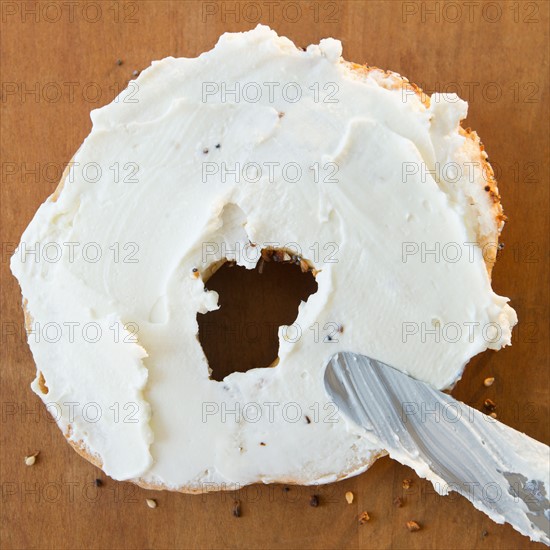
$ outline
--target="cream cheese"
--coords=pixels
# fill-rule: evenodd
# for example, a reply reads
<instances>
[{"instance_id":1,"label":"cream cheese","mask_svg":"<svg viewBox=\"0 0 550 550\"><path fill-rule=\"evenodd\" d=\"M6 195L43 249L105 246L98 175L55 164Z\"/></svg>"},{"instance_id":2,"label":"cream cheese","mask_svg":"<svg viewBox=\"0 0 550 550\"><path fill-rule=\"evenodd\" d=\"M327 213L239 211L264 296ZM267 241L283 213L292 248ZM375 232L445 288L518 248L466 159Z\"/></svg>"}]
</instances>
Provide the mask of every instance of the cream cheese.
<instances>
[{"instance_id":1,"label":"cream cheese","mask_svg":"<svg viewBox=\"0 0 550 550\"><path fill-rule=\"evenodd\" d=\"M488 348L497 349L509 343L516 316L505 299L493 293L478 239L496 232L496 223L484 216L483 201L470 198L482 187L480 166L468 170L465 138L457 131L468 106L454 95L434 95L428 108L416 97L384 85L379 74L360 75L341 60L341 42L329 38L302 51L263 25L247 33L224 33L214 49L194 59L168 58L155 62L110 104L91 113L93 129L74 157L61 194L40 206L11 262L36 329L28 338L37 366L49 389L45 395L36 379L33 388L47 404L55 403L60 427L98 459L109 476L187 490L221 489L258 482L324 483L362 472L383 450L336 413L323 387L324 366L332 353L345 350L373 356L441 389L454 385L470 358ZM218 296L203 282L217 261L227 258L251 269L258 263L258 251L265 246L294 247L317 269L318 291L302 304L294 326L280 328L279 365L230 375L222 382L210 381L207 362L197 337L197 314L216 309ZM58 341L42 337L46 323L62 326L69 321L79 335L71 340L65 330ZM53 263L27 253L37 245L63 251ZM83 408L97 402L102 418L93 422ZM82 329L91 323L102 328L98 342ZM80 413L71 416L65 402L77 402Z\"/></svg>"}]
</instances>

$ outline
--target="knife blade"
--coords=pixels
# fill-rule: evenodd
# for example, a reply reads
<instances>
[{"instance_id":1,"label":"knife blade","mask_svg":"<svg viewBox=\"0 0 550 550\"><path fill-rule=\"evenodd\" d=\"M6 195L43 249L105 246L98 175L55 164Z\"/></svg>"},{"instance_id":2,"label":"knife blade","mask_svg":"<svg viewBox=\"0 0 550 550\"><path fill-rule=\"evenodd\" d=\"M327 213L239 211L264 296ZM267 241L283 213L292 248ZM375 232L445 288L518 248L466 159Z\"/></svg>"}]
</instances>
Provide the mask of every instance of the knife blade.
<instances>
[{"instance_id":1,"label":"knife blade","mask_svg":"<svg viewBox=\"0 0 550 550\"><path fill-rule=\"evenodd\" d=\"M414 469L418 475L431 481L436 491L443 496L454 490L463 495L476 507L497 523L510 523L512 527L524 535L550 546L550 451L549 447L456 400L452 397L385 364L369 357L341 351L332 356L327 365L324 377L326 391L341 413L366 430L366 436L386 450L392 458Z\"/></svg>"}]
</instances>

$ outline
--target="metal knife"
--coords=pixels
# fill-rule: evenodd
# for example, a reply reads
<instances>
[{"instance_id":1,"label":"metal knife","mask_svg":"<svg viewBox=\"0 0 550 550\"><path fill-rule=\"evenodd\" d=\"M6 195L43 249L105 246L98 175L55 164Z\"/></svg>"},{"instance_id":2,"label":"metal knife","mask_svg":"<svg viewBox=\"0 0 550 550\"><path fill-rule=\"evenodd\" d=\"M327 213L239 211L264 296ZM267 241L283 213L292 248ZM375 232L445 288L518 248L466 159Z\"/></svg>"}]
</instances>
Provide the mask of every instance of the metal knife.
<instances>
[{"instance_id":1,"label":"metal knife","mask_svg":"<svg viewBox=\"0 0 550 550\"><path fill-rule=\"evenodd\" d=\"M509 522L520 533L550 546L550 448L443 393L385 364L365 356L344 352L333 355L327 365L324 377L325 388L330 397L344 415L366 430L366 436L388 452L390 457L414 469L419 476L430 480L438 493L444 495L451 491L460 493L497 523Z\"/></svg>"}]
</instances>

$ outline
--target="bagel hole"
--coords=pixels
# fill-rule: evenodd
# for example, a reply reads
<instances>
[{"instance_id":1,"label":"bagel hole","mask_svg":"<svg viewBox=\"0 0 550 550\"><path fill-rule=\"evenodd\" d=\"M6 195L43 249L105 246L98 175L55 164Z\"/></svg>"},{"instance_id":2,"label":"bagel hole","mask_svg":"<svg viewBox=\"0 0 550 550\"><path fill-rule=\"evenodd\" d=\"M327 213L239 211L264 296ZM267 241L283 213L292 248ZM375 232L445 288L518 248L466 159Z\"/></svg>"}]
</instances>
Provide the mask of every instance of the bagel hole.
<instances>
[{"instance_id":1,"label":"bagel hole","mask_svg":"<svg viewBox=\"0 0 550 550\"><path fill-rule=\"evenodd\" d=\"M218 292L220 309L203 314L198 313L199 340L211 370L210 379L220 381L233 372L245 372L253 368L275 366L278 362L278 330L281 325L292 325L297 318L299 305L317 291L318 287L311 264L283 250L264 249L260 260L254 269L247 269L227 260L207 281L206 288Z\"/></svg>"}]
</instances>

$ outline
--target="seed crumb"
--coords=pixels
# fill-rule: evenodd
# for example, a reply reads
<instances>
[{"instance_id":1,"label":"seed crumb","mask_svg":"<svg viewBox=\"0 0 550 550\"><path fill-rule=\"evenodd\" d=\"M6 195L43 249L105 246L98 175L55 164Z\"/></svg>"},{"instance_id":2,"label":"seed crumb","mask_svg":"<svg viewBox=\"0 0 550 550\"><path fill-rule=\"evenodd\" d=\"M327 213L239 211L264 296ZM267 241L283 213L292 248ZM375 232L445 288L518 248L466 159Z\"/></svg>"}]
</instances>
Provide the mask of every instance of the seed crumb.
<instances>
[{"instance_id":1,"label":"seed crumb","mask_svg":"<svg viewBox=\"0 0 550 550\"><path fill-rule=\"evenodd\" d=\"M487 530L483 530L482 533L482 537L487 537L488 535L489 534Z\"/></svg>"},{"instance_id":2,"label":"seed crumb","mask_svg":"<svg viewBox=\"0 0 550 550\"><path fill-rule=\"evenodd\" d=\"M260 442L260 446L266 446L266 443L264 442Z\"/></svg>"},{"instance_id":3,"label":"seed crumb","mask_svg":"<svg viewBox=\"0 0 550 550\"><path fill-rule=\"evenodd\" d=\"M345 493L345 497L348 504L352 504L353 500L354 500L354 496L353 492L349 491Z\"/></svg>"},{"instance_id":4,"label":"seed crumb","mask_svg":"<svg viewBox=\"0 0 550 550\"><path fill-rule=\"evenodd\" d=\"M415 532L420 530L421 528L421 526L415 521L408 521L406 524L407 529L411 532Z\"/></svg>"},{"instance_id":5,"label":"seed crumb","mask_svg":"<svg viewBox=\"0 0 550 550\"><path fill-rule=\"evenodd\" d=\"M27 466L32 466L36 463L36 459L39 454L39 451L31 455L25 456L24 461Z\"/></svg>"},{"instance_id":6,"label":"seed crumb","mask_svg":"<svg viewBox=\"0 0 550 550\"><path fill-rule=\"evenodd\" d=\"M318 507L319 505L319 499L318 495L312 495L309 502L310 506L314 507Z\"/></svg>"},{"instance_id":7,"label":"seed crumb","mask_svg":"<svg viewBox=\"0 0 550 550\"><path fill-rule=\"evenodd\" d=\"M101 487L103 484L102 480L100 478L96 478L94 482L95 486L97 487Z\"/></svg>"},{"instance_id":8,"label":"seed crumb","mask_svg":"<svg viewBox=\"0 0 550 550\"><path fill-rule=\"evenodd\" d=\"M412 480L408 479L403 479L402 484L402 488L407 490L410 489L410 488L412 484Z\"/></svg>"},{"instance_id":9,"label":"seed crumb","mask_svg":"<svg viewBox=\"0 0 550 550\"><path fill-rule=\"evenodd\" d=\"M492 386L495 380L495 378L493 377L486 377L484 381L484 385L485 387L489 387Z\"/></svg>"},{"instance_id":10,"label":"seed crumb","mask_svg":"<svg viewBox=\"0 0 550 550\"><path fill-rule=\"evenodd\" d=\"M487 411L492 412L494 412L496 409L496 405L491 399L487 398L484 402L484 407Z\"/></svg>"},{"instance_id":11,"label":"seed crumb","mask_svg":"<svg viewBox=\"0 0 550 550\"><path fill-rule=\"evenodd\" d=\"M360 525L362 525L369 521L370 519L368 512L364 511L359 515L359 516L358 520Z\"/></svg>"},{"instance_id":12,"label":"seed crumb","mask_svg":"<svg viewBox=\"0 0 550 550\"><path fill-rule=\"evenodd\" d=\"M139 76L140 72L141 71L135 70L132 72L132 76L136 77Z\"/></svg>"},{"instance_id":13,"label":"seed crumb","mask_svg":"<svg viewBox=\"0 0 550 550\"><path fill-rule=\"evenodd\" d=\"M402 498L398 497L397 497L393 500L393 504L397 507L399 508L403 506L403 502Z\"/></svg>"},{"instance_id":14,"label":"seed crumb","mask_svg":"<svg viewBox=\"0 0 550 550\"><path fill-rule=\"evenodd\" d=\"M233 516L236 517L240 517L241 515L241 509L240 500L239 502L238 500L234 502L233 512Z\"/></svg>"},{"instance_id":15,"label":"seed crumb","mask_svg":"<svg viewBox=\"0 0 550 550\"><path fill-rule=\"evenodd\" d=\"M305 418L307 424L310 424L311 422L311 418L310 420L309 416L306 415Z\"/></svg>"},{"instance_id":16,"label":"seed crumb","mask_svg":"<svg viewBox=\"0 0 550 550\"><path fill-rule=\"evenodd\" d=\"M290 488L287 486L286 485L283 489L284 492L286 493L290 491Z\"/></svg>"},{"instance_id":17,"label":"seed crumb","mask_svg":"<svg viewBox=\"0 0 550 550\"><path fill-rule=\"evenodd\" d=\"M117 59L116 64L119 66L121 66L123 63L122 59Z\"/></svg>"},{"instance_id":18,"label":"seed crumb","mask_svg":"<svg viewBox=\"0 0 550 550\"><path fill-rule=\"evenodd\" d=\"M157 503L156 500L152 499L146 499L146 503L149 508L153 509L157 507Z\"/></svg>"}]
</instances>

